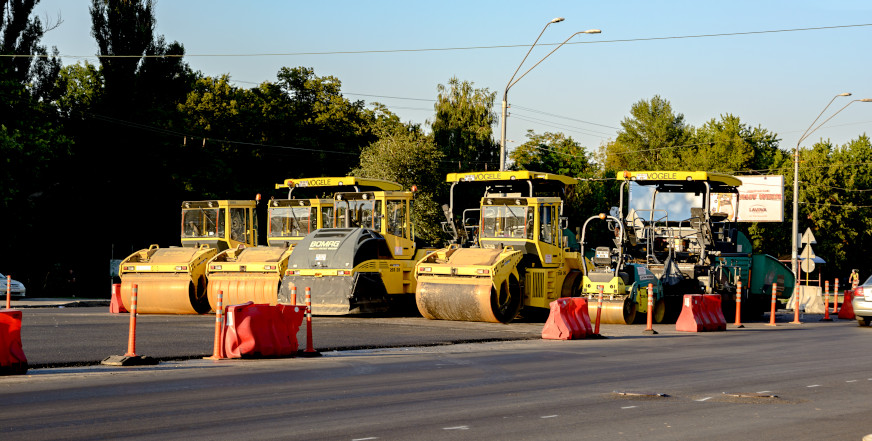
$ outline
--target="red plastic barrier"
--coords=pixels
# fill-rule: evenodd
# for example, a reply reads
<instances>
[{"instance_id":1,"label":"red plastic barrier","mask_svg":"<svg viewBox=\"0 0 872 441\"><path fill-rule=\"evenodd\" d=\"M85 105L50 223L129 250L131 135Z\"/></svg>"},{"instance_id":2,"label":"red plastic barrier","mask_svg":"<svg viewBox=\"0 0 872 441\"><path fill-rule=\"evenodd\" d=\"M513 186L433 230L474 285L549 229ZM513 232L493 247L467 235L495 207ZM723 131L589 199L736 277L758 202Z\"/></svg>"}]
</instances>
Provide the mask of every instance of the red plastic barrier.
<instances>
[{"instance_id":1,"label":"red plastic barrier","mask_svg":"<svg viewBox=\"0 0 872 441\"><path fill-rule=\"evenodd\" d=\"M280 357L295 355L298 349L298 343L296 337L303 319L304 308L298 306L281 304L273 306L266 304L255 304L251 301L244 304L228 306L226 310L226 323L224 331L224 356L228 358Z\"/></svg>"},{"instance_id":2,"label":"red plastic barrier","mask_svg":"<svg viewBox=\"0 0 872 441\"><path fill-rule=\"evenodd\" d=\"M570 299L574 306L574 315L583 334L581 337L582 338L592 335L594 331L589 315L589 309L587 299L578 297Z\"/></svg>"},{"instance_id":3,"label":"red plastic barrier","mask_svg":"<svg viewBox=\"0 0 872 441\"><path fill-rule=\"evenodd\" d=\"M722 297L718 294L707 294L703 296L703 300L706 305L711 317L712 317L714 328L713 330L722 331L727 329L726 317L723 315L722 302Z\"/></svg>"},{"instance_id":4,"label":"red plastic barrier","mask_svg":"<svg viewBox=\"0 0 872 441\"><path fill-rule=\"evenodd\" d=\"M28 367L27 360L22 347L21 337L20 333L21 329L22 314L21 310L5 309L0 311L0 375L26 374Z\"/></svg>"},{"instance_id":5,"label":"red plastic barrier","mask_svg":"<svg viewBox=\"0 0 872 441\"><path fill-rule=\"evenodd\" d=\"M676 324L676 331L695 332L699 332L704 331L704 320L702 313L701 296L688 294L684 296L682 310Z\"/></svg>"},{"instance_id":6,"label":"red plastic barrier","mask_svg":"<svg viewBox=\"0 0 872 441\"><path fill-rule=\"evenodd\" d=\"M569 311L574 305L566 298L560 298L550 303L550 313L542 330L542 339L553 339L566 340L573 339L578 333L578 326L573 314Z\"/></svg>"},{"instance_id":7,"label":"red plastic barrier","mask_svg":"<svg viewBox=\"0 0 872 441\"><path fill-rule=\"evenodd\" d=\"M852 302L854 295L854 290L845 290L843 303L841 307L838 312L838 319L844 319L851 320L855 319L855 315L853 309Z\"/></svg>"},{"instance_id":8,"label":"red plastic barrier","mask_svg":"<svg viewBox=\"0 0 872 441\"><path fill-rule=\"evenodd\" d=\"M124 306L121 297L121 284L112 284L111 298L110 305L110 313L127 313L128 311Z\"/></svg>"},{"instance_id":9,"label":"red plastic barrier","mask_svg":"<svg viewBox=\"0 0 872 441\"><path fill-rule=\"evenodd\" d=\"M593 333L593 331L588 313L588 308L586 299L580 298L560 298L550 303L550 314L543 328L542 333L542 339L557 339L564 340L585 338Z\"/></svg>"}]
</instances>

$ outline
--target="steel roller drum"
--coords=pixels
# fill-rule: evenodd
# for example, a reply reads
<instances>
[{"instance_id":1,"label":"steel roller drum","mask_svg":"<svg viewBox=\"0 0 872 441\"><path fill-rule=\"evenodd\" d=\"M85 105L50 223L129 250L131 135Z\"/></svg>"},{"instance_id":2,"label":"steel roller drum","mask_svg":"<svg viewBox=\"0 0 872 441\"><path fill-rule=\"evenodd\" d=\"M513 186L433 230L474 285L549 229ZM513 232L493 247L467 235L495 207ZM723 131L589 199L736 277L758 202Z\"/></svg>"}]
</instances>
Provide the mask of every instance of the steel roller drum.
<instances>
[{"instance_id":1,"label":"steel roller drum","mask_svg":"<svg viewBox=\"0 0 872 441\"><path fill-rule=\"evenodd\" d=\"M611 300L603 299L600 320L600 324L633 324L636 314L636 305L629 298L623 299ZM596 296L588 299L588 312L591 322L595 322L598 308Z\"/></svg>"},{"instance_id":2,"label":"steel roller drum","mask_svg":"<svg viewBox=\"0 0 872 441\"><path fill-rule=\"evenodd\" d=\"M208 276L208 289L207 293L209 305L214 312L217 307L217 300L218 290L222 291L223 298L222 302L224 306L244 303L250 301L256 304L263 304L276 305L278 300L278 290L280 279L276 274L243 273L213 273Z\"/></svg>"},{"instance_id":3,"label":"steel roller drum","mask_svg":"<svg viewBox=\"0 0 872 441\"><path fill-rule=\"evenodd\" d=\"M432 283L419 280L416 292L416 301L420 314L429 319L433 319L467 321L500 322L495 313L492 304L492 285L489 279L480 284L460 283L453 283L447 280L440 280L440 283Z\"/></svg>"},{"instance_id":4,"label":"steel roller drum","mask_svg":"<svg viewBox=\"0 0 872 441\"><path fill-rule=\"evenodd\" d=\"M137 313L150 314L199 314L193 305L196 300L193 285L190 277L187 273L177 274L156 273L154 274L126 274L122 277L121 290L121 300L126 310L131 311L131 297L134 283L137 286Z\"/></svg>"}]
</instances>

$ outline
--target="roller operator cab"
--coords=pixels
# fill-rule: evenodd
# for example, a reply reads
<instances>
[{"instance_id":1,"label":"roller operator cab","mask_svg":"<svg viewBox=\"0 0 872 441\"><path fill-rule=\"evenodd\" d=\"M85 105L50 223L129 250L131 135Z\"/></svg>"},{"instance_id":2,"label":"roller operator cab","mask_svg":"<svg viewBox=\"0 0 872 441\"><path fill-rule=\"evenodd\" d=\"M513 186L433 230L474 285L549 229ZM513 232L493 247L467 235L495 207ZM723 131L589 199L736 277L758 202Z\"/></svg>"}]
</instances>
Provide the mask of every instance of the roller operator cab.
<instances>
[{"instance_id":1,"label":"roller operator cab","mask_svg":"<svg viewBox=\"0 0 872 441\"><path fill-rule=\"evenodd\" d=\"M451 203L446 209L449 230L456 233L453 245L429 254L417 264L415 272L417 280L416 301L420 313L425 317L435 319L498 322L511 322L523 307L550 308L550 302L560 297L578 295L582 260L579 252L571 251L566 245L569 238L563 234L566 219L561 217L565 188L578 182L572 177L528 171L507 172L478 172L449 174L446 179L451 185ZM460 203L461 198L471 194L479 195L477 210L471 210ZM459 232L472 232L473 238L464 241ZM476 218L477 213L477 225L471 226L468 221Z\"/></svg>"},{"instance_id":2,"label":"roller operator cab","mask_svg":"<svg viewBox=\"0 0 872 441\"><path fill-rule=\"evenodd\" d=\"M306 288L310 289L313 314L336 315L381 312L411 304L415 286L413 271L415 262L427 251L416 247L410 217L410 209L413 193L409 191L383 190L378 191L340 192L334 194L332 228L320 229L306 236L299 242L291 256L281 286L279 297L282 302L290 301L295 291L301 302Z\"/></svg>"},{"instance_id":3,"label":"roller operator cab","mask_svg":"<svg viewBox=\"0 0 872 441\"><path fill-rule=\"evenodd\" d=\"M740 179L729 175L702 171L623 171L616 178L621 182L619 206L614 208L613 221L621 224L620 231L615 230L615 242L620 242L625 263L642 266L655 275L662 285L665 320L674 320L680 312L683 294L720 293L725 315L735 314L735 300L738 283L742 283L743 316L750 318L760 315L769 308L772 283L778 283L779 289L788 296L795 284L791 271L771 256L753 253L751 242L738 228L736 217Z\"/></svg>"},{"instance_id":4,"label":"roller operator cab","mask_svg":"<svg viewBox=\"0 0 872 441\"><path fill-rule=\"evenodd\" d=\"M209 282L208 299L213 311L217 306L218 291L221 290L223 305L251 302L274 305L278 302L279 286L286 271L289 259L296 245L308 235L318 229L332 226L334 217L333 195L339 192L370 190L401 190L400 186L394 182L345 176L289 179L275 186L276 190L288 189L286 199L272 199L268 202L267 245L254 247L243 245L220 252L207 264L207 277Z\"/></svg>"},{"instance_id":5,"label":"roller operator cab","mask_svg":"<svg viewBox=\"0 0 872 441\"><path fill-rule=\"evenodd\" d=\"M121 299L125 307L130 311L133 286L137 287L137 313L192 314L208 312L206 263L221 251L243 245L257 246L257 223L255 213L256 201L220 200L204 201L186 201L181 204L181 247L161 248L157 245L135 252L122 261L119 272L121 280Z\"/></svg>"}]
</instances>

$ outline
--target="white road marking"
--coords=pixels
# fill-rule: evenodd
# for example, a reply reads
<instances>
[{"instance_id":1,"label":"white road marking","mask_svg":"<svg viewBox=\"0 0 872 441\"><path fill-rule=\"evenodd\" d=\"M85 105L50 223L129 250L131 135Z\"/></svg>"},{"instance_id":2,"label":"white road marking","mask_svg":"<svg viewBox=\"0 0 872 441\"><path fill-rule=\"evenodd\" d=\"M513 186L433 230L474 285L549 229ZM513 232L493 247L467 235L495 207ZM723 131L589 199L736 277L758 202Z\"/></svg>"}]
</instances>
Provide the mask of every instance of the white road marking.
<instances>
[{"instance_id":1,"label":"white road marking","mask_svg":"<svg viewBox=\"0 0 872 441\"><path fill-rule=\"evenodd\" d=\"M636 406L628 406L624 407L621 407L621 409L630 409L638 407Z\"/></svg>"},{"instance_id":2,"label":"white road marking","mask_svg":"<svg viewBox=\"0 0 872 441\"><path fill-rule=\"evenodd\" d=\"M756 393L761 394L770 393L771 391L766 390L764 391L759 391Z\"/></svg>"},{"instance_id":3,"label":"white road marking","mask_svg":"<svg viewBox=\"0 0 872 441\"><path fill-rule=\"evenodd\" d=\"M816 384L807 386L809 388L819 387L822 385Z\"/></svg>"},{"instance_id":4,"label":"white road marking","mask_svg":"<svg viewBox=\"0 0 872 441\"><path fill-rule=\"evenodd\" d=\"M856 382L859 380L848 380L845 382L850 383Z\"/></svg>"},{"instance_id":5,"label":"white road marking","mask_svg":"<svg viewBox=\"0 0 872 441\"><path fill-rule=\"evenodd\" d=\"M540 418L544 419L551 418L555 418L559 416L557 415L547 415L545 416L541 416Z\"/></svg>"},{"instance_id":6,"label":"white road marking","mask_svg":"<svg viewBox=\"0 0 872 441\"><path fill-rule=\"evenodd\" d=\"M706 401L712 398L713 397L707 397L700 399L694 401L702 402Z\"/></svg>"},{"instance_id":7,"label":"white road marking","mask_svg":"<svg viewBox=\"0 0 872 441\"><path fill-rule=\"evenodd\" d=\"M376 437L367 437L365 438L360 438L352 439L352 441L366 441L379 439Z\"/></svg>"},{"instance_id":8,"label":"white road marking","mask_svg":"<svg viewBox=\"0 0 872 441\"><path fill-rule=\"evenodd\" d=\"M469 428L470 427L463 425L465 426L461 426L447 427L443 428L443 430L468 430Z\"/></svg>"}]
</instances>

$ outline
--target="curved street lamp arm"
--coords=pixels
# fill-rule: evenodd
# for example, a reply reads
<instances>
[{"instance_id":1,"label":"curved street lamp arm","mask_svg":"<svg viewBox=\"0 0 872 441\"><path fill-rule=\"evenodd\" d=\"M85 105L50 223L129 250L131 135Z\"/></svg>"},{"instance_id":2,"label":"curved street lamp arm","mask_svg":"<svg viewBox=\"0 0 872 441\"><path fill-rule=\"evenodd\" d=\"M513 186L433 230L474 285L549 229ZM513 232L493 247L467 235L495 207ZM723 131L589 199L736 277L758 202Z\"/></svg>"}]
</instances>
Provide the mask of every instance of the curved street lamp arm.
<instances>
[{"instance_id":1,"label":"curved street lamp arm","mask_svg":"<svg viewBox=\"0 0 872 441\"><path fill-rule=\"evenodd\" d=\"M799 146L803 140L804 140L809 136L817 129L811 131L811 129L828 108L834 101L836 98L844 96L851 96L851 93L842 93L837 95L832 98L830 102L826 105L820 113L801 136L796 145Z\"/></svg>"},{"instance_id":2,"label":"curved street lamp arm","mask_svg":"<svg viewBox=\"0 0 872 441\"><path fill-rule=\"evenodd\" d=\"M530 68L523 74L512 82L509 83L506 88L506 91L519 81L531 71L540 64L557 50L565 44L571 39L575 36L579 34L596 34L602 32L598 29L589 29L591 30L580 31L575 33L570 36L542 58L534 65Z\"/></svg>"},{"instance_id":3,"label":"curved street lamp arm","mask_svg":"<svg viewBox=\"0 0 872 441\"><path fill-rule=\"evenodd\" d=\"M867 99L859 99L853 100L848 103L832 115L817 126L813 130L809 131L806 137L811 135L814 132L819 129L830 120L843 110L850 105L855 102L872 102L872 99L865 98ZM804 139L806 138L801 138Z\"/></svg>"},{"instance_id":4,"label":"curved street lamp arm","mask_svg":"<svg viewBox=\"0 0 872 441\"><path fill-rule=\"evenodd\" d=\"M524 57L509 80L505 89L504 95L505 93L506 95L508 90L511 86L512 82L519 71L525 62L531 52L538 42L541 37L544 33L547 28L551 24L560 22L564 20L561 16L552 20L547 23L543 28L528 50Z\"/></svg>"}]
</instances>

